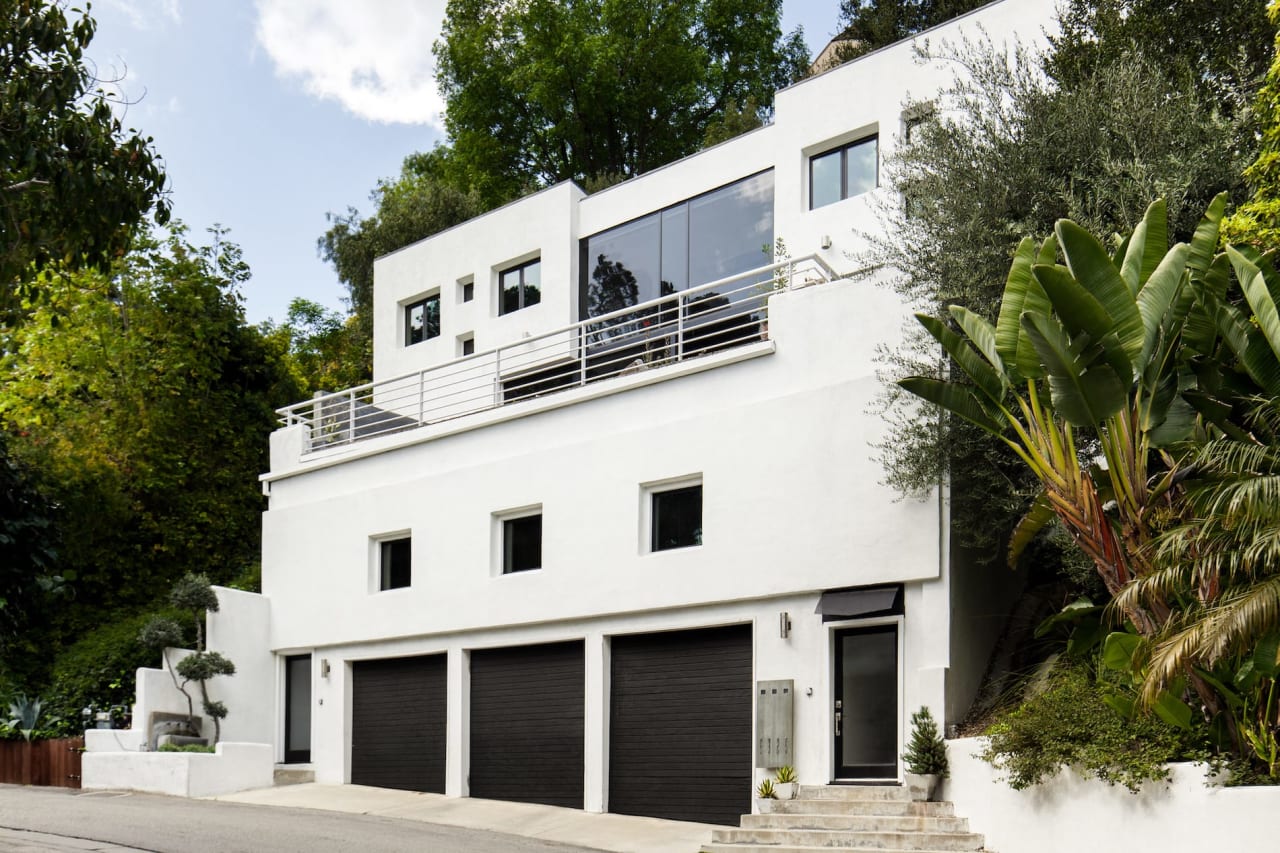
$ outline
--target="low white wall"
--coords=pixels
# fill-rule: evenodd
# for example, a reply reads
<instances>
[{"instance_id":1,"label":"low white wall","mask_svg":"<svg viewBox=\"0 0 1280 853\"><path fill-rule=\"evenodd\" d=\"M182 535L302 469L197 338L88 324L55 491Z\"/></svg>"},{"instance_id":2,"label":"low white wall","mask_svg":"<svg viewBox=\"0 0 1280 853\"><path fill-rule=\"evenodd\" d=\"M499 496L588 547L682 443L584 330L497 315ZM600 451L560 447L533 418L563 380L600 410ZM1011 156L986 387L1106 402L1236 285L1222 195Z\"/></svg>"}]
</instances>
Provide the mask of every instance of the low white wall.
<instances>
[{"instance_id":1,"label":"low white wall","mask_svg":"<svg viewBox=\"0 0 1280 853\"><path fill-rule=\"evenodd\" d=\"M146 751L146 733L139 727L129 729L89 729L85 731L85 752L131 752Z\"/></svg>"},{"instance_id":2,"label":"low white wall","mask_svg":"<svg viewBox=\"0 0 1280 853\"><path fill-rule=\"evenodd\" d=\"M229 658L236 666L236 675L217 677L209 682L210 696L227 704L228 715L221 723L221 736L230 742L274 743L276 734L276 659L271 650L269 634L270 600L259 594L215 586L221 610L207 615L207 646ZM213 732L211 724L206 724L205 736L211 736Z\"/></svg>"},{"instance_id":3,"label":"low white wall","mask_svg":"<svg viewBox=\"0 0 1280 853\"><path fill-rule=\"evenodd\" d=\"M204 797L269 787L273 785L274 763L273 748L267 744L222 742L217 745L215 753L111 752L87 751L82 758L82 790L130 790L186 797Z\"/></svg>"},{"instance_id":4,"label":"low white wall","mask_svg":"<svg viewBox=\"0 0 1280 853\"><path fill-rule=\"evenodd\" d=\"M1019 792L998 779L997 770L975 756L983 747L982 738L968 738L947 741L952 775L943 788L943 799L954 801L957 815L968 818L971 831L985 835L987 848L1002 853L1105 853L1142 850L1183 851L1211 850L1236 851L1276 849L1276 830L1272 821L1280 809L1280 787L1223 788L1205 786L1206 769L1203 765L1175 764L1168 783L1148 783L1139 794L1065 771L1047 783Z\"/></svg>"}]
</instances>

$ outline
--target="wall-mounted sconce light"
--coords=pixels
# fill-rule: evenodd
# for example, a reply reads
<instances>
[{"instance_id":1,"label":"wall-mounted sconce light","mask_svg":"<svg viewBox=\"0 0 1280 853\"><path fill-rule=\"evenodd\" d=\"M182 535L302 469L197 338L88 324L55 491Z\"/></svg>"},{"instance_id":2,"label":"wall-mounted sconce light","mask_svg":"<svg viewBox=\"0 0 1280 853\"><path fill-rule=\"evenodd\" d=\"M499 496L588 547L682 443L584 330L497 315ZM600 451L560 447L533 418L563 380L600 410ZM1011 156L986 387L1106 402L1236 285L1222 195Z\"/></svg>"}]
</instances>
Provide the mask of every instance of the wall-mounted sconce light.
<instances>
[{"instance_id":1,"label":"wall-mounted sconce light","mask_svg":"<svg viewBox=\"0 0 1280 853\"><path fill-rule=\"evenodd\" d=\"M830 236L824 234L821 238L820 243L820 247L825 250L831 249L832 245L832 240Z\"/></svg>"},{"instance_id":2,"label":"wall-mounted sconce light","mask_svg":"<svg viewBox=\"0 0 1280 853\"><path fill-rule=\"evenodd\" d=\"M783 639L788 639L791 628L791 621L788 612L782 611L779 615L779 625L780 637Z\"/></svg>"},{"instance_id":3,"label":"wall-mounted sconce light","mask_svg":"<svg viewBox=\"0 0 1280 853\"><path fill-rule=\"evenodd\" d=\"M320 662L320 674L322 678L328 678L330 674L330 665L327 659L322 658Z\"/></svg>"}]
</instances>

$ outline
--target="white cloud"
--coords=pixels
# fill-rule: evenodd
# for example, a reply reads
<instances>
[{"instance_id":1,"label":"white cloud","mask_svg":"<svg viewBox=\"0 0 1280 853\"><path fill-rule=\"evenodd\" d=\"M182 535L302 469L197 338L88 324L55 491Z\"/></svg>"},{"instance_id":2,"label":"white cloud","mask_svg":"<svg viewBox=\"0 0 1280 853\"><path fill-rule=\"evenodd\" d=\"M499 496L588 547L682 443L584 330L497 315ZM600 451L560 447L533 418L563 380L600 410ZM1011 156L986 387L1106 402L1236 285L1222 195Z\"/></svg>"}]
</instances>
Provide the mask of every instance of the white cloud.
<instances>
[{"instance_id":1,"label":"white cloud","mask_svg":"<svg viewBox=\"0 0 1280 853\"><path fill-rule=\"evenodd\" d=\"M104 0L106 6L117 10L127 16L135 28L144 30L149 29L157 23L159 18L162 23L164 19L176 23L180 21L180 0Z\"/></svg>"},{"instance_id":2,"label":"white cloud","mask_svg":"<svg viewBox=\"0 0 1280 853\"><path fill-rule=\"evenodd\" d=\"M375 2L352 2L348 0L257 0L258 18L256 38L274 62L278 74L300 80L306 92L320 98L333 99L358 116L378 122L442 126L443 103L438 94L432 45L439 35L446 0L379 0Z\"/></svg>"}]
</instances>

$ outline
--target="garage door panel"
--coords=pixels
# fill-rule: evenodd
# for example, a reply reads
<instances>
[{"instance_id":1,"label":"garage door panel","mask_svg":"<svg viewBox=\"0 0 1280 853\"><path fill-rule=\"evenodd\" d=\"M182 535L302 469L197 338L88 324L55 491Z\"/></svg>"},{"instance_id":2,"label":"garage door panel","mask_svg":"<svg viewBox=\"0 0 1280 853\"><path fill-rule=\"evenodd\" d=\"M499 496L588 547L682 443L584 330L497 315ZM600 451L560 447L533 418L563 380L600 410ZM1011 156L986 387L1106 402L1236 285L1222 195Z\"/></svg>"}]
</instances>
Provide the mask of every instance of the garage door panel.
<instances>
[{"instance_id":1,"label":"garage door panel","mask_svg":"<svg viewBox=\"0 0 1280 853\"><path fill-rule=\"evenodd\" d=\"M752 637L750 625L619 637L612 640L611 671L609 809L618 813L737 825L739 816L750 810L751 779Z\"/></svg>"},{"instance_id":2,"label":"garage door panel","mask_svg":"<svg viewBox=\"0 0 1280 853\"><path fill-rule=\"evenodd\" d=\"M446 696L447 659L445 655L354 662L352 672L352 784L438 793L444 793L447 707Z\"/></svg>"},{"instance_id":3,"label":"garage door panel","mask_svg":"<svg viewBox=\"0 0 1280 853\"><path fill-rule=\"evenodd\" d=\"M470 795L476 797L582 808L584 797L584 708L585 686L584 643L575 642L472 651L471 656Z\"/></svg>"}]
</instances>

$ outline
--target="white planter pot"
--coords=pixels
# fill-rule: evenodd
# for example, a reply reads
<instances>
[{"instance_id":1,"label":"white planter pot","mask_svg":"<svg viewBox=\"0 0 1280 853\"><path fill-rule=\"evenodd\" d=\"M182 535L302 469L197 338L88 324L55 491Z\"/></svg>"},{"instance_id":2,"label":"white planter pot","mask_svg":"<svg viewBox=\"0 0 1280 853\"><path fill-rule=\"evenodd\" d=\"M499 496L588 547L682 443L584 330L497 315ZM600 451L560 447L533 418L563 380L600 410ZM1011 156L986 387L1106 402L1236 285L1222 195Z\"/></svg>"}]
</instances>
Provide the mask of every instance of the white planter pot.
<instances>
[{"instance_id":1,"label":"white planter pot","mask_svg":"<svg viewBox=\"0 0 1280 853\"><path fill-rule=\"evenodd\" d=\"M919 774L905 773L904 777L907 788L913 801L931 801L941 781L940 776L933 774L921 775Z\"/></svg>"},{"instance_id":2,"label":"white planter pot","mask_svg":"<svg viewBox=\"0 0 1280 853\"><path fill-rule=\"evenodd\" d=\"M770 814L774 812L774 807L778 800L769 798L756 798L756 811L760 814Z\"/></svg>"},{"instance_id":3,"label":"white planter pot","mask_svg":"<svg viewBox=\"0 0 1280 853\"><path fill-rule=\"evenodd\" d=\"M793 800L796 794L798 785L794 782L784 783L775 782L774 787L775 795L778 800Z\"/></svg>"}]
</instances>

